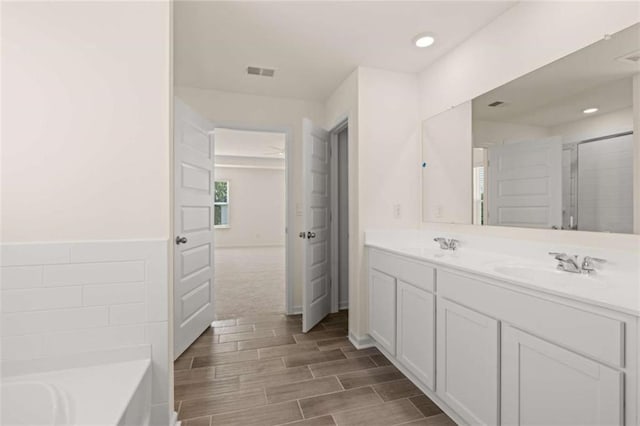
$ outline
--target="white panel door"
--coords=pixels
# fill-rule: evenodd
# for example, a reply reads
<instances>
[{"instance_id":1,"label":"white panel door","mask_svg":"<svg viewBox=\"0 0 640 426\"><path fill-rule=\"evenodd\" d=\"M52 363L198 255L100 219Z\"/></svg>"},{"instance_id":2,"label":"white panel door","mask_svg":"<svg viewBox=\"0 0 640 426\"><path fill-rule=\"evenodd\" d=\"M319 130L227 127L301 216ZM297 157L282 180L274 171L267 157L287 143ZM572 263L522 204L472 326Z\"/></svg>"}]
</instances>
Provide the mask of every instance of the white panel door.
<instances>
[{"instance_id":1,"label":"white panel door","mask_svg":"<svg viewBox=\"0 0 640 426\"><path fill-rule=\"evenodd\" d=\"M437 394L469 424L476 425L497 425L499 418L498 384L499 376L499 356L498 352L499 338L499 324L496 320L438 297L437 321Z\"/></svg>"},{"instance_id":2,"label":"white panel door","mask_svg":"<svg viewBox=\"0 0 640 426\"><path fill-rule=\"evenodd\" d=\"M489 164L486 174L487 184L488 221L490 225L516 226L542 228L562 228L562 146L559 136L541 140L493 145L488 148Z\"/></svg>"},{"instance_id":3,"label":"white panel door","mask_svg":"<svg viewBox=\"0 0 640 426\"><path fill-rule=\"evenodd\" d=\"M374 340L388 352L394 356L396 352L396 279L390 276L372 269L370 270L369 285L369 299L370 303L369 310L369 333Z\"/></svg>"},{"instance_id":4,"label":"white panel door","mask_svg":"<svg viewBox=\"0 0 640 426\"><path fill-rule=\"evenodd\" d=\"M399 280L397 291L397 359L424 384L431 390L435 390L435 298L433 294L415 287Z\"/></svg>"},{"instance_id":5,"label":"white panel door","mask_svg":"<svg viewBox=\"0 0 640 426\"><path fill-rule=\"evenodd\" d=\"M214 286L214 231L213 216L214 194L214 163L213 124L201 117L176 98L174 112L175 121L174 136L174 320L174 357L177 358L214 320L213 290Z\"/></svg>"},{"instance_id":6,"label":"white panel door","mask_svg":"<svg viewBox=\"0 0 640 426\"><path fill-rule=\"evenodd\" d=\"M502 331L502 423L506 425L609 425L623 425L623 373L506 325Z\"/></svg>"},{"instance_id":7,"label":"white panel door","mask_svg":"<svg viewBox=\"0 0 640 426\"><path fill-rule=\"evenodd\" d=\"M309 119L303 119L303 146L304 224L304 251L303 255L304 263L303 271L304 277L303 284L303 332L307 332L327 315L331 308L330 257L330 246L329 242L330 232L330 200L329 187L330 165L330 140L328 132L315 126Z\"/></svg>"}]
</instances>

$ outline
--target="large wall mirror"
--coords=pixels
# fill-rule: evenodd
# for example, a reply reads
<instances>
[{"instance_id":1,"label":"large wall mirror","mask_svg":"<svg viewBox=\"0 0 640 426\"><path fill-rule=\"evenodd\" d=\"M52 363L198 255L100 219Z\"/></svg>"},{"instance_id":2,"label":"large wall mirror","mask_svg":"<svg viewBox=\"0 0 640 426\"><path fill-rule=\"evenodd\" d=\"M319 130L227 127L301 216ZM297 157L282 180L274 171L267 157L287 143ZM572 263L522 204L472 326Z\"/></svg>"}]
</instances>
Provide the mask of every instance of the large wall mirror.
<instances>
[{"instance_id":1,"label":"large wall mirror","mask_svg":"<svg viewBox=\"0 0 640 426\"><path fill-rule=\"evenodd\" d=\"M634 108L634 91L640 91L640 24L633 26L472 100L472 222L476 224L625 233L632 233L634 229L634 169Z\"/></svg>"}]
</instances>

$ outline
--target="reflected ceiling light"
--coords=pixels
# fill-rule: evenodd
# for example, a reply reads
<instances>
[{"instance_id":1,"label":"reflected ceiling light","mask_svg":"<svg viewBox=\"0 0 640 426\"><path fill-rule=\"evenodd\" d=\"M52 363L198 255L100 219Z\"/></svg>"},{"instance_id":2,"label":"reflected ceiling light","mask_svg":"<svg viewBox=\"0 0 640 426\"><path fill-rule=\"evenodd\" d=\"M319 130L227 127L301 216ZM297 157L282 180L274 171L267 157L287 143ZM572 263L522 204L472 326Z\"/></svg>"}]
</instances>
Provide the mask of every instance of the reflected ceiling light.
<instances>
[{"instance_id":1,"label":"reflected ceiling light","mask_svg":"<svg viewBox=\"0 0 640 426\"><path fill-rule=\"evenodd\" d=\"M422 33L413 38L414 45L420 48L422 48L430 46L435 42L435 38L433 34L431 33Z\"/></svg>"},{"instance_id":2,"label":"reflected ceiling light","mask_svg":"<svg viewBox=\"0 0 640 426\"><path fill-rule=\"evenodd\" d=\"M590 107L592 108L587 108L582 111L585 114L591 114L597 112L599 109L595 107Z\"/></svg>"}]
</instances>

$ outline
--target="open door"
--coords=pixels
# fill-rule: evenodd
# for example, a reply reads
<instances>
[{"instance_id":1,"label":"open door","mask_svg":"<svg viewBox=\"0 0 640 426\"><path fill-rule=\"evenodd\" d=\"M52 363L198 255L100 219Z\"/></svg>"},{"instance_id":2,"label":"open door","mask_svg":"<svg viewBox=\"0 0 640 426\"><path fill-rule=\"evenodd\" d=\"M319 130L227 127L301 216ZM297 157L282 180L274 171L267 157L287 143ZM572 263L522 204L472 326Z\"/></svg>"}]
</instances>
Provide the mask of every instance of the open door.
<instances>
[{"instance_id":1,"label":"open door","mask_svg":"<svg viewBox=\"0 0 640 426\"><path fill-rule=\"evenodd\" d=\"M175 99L174 115L175 119L174 134L174 233L174 357L177 358L214 320L213 288L214 284L214 218L213 214L214 198L214 163L213 124L197 114L179 100Z\"/></svg>"},{"instance_id":2,"label":"open door","mask_svg":"<svg viewBox=\"0 0 640 426\"><path fill-rule=\"evenodd\" d=\"M331 310L330 250L329 238L330 232L330 199L329 195L330 161L330 141L329 132L314 126L310 120L304 118L303 123L303 184L304 190L303 213L304 232L300 233L300 237L304 239L303 260L303 332L307 332L327 315Z\"/></svg>"},{"instance_id":3,"label":"open door","mask_svg":"<svg viewBox=\"0 0 640 426\"><path fill-rule=\"evenodd\" d=\"M495 225L560 229L562 225L562 145L559 137L552 137L541 140L493 145L488 148L489 166L487 171L488 183L488 225Z\"/></svg>"}]
</instances>

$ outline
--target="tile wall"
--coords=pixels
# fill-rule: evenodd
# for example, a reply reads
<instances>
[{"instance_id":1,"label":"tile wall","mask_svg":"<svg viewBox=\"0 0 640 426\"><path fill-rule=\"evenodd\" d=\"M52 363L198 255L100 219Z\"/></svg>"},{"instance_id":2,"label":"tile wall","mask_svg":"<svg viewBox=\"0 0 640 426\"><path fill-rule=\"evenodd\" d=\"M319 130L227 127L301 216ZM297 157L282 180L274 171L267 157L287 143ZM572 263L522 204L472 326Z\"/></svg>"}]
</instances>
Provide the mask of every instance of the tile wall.
<instances>
[{"instance_id":1,"label":"tile wall","mask_svg":"<svg viewBox=\"0 0 640 426\"><path fill-rule=\"evenodd\" d=\"M0 276L1 336L0 357L3 375L22 374L35 368L46 369L55 365L64 365L64 360L99 359L103 362L111 357L115 360L126 352L147 353L151 355L153 380L152 419L154 424L169 424L170 402L168 302L168 269L167 242L162 240L5 244L0 247Z\"/></svg>"}]
</instances>

